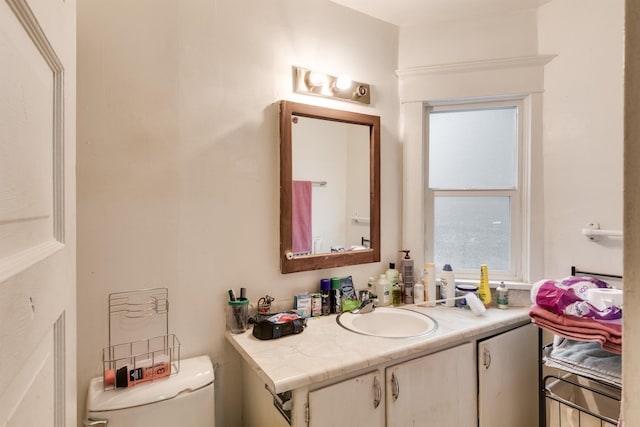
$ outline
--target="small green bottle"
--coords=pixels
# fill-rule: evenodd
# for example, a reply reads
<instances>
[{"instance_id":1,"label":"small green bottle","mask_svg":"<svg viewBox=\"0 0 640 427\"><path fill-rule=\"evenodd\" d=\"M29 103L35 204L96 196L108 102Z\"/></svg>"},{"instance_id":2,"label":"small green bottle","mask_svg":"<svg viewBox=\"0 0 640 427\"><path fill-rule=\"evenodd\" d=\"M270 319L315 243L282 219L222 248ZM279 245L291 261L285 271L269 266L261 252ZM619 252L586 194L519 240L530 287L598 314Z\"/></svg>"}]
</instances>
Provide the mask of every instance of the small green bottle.
<instances>
[{"instance_id":1,"label":"small green bottle","mask_svg":"<svg viewBox=\"0 0 640 427\"><path fill-rule=\"evenodd\" d=\"M399 274L398 281L398 283L395 283L392 287L392 305L395 306L403 305L403 292L402 279L401 274Z\"/></svg>"}]
</instances>

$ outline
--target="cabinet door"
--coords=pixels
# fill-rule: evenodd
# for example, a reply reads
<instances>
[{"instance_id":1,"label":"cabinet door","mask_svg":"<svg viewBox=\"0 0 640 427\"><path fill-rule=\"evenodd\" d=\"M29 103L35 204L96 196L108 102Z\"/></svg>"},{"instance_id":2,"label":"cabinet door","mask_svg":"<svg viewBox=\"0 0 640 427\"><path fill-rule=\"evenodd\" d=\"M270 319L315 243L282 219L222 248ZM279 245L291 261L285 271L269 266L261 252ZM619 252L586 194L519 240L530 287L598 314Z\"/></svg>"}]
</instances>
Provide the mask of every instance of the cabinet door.
<instances>
[{"instance_id":1,"label":"cabinet door","mask_svg":"<svg viewBox=\"0 0 640 427\"><path fill-rule=\"evenodd\" d=\"M535 325L529 324L482 341L478 343L479 408L479 427L534 427L538 425L537 331Z\"/></svg>"},{"instance_id":2,"label":"cabinet door","mask_svg":"<svg viewBox=\"0 0 640 427\"><path fill-rule=\"evenodd\" d=\"M467 343L462 345L387 368L386 379L387 427L419 426L424 427L477 427L476 384L476 365L473 344Z\"/></svg>"},{"instance_id":3,"label":"cabinet door","mask_svg":"<svg viewBox=\"0 0 640 427\"><path fill-rule=\"evenodd\" d=\"M384 387L383 378L380 371L374 371L309 393L309 427L347 426L354 427L381 427L385 426L384 399Z\"/></svg>"}]
</instances>

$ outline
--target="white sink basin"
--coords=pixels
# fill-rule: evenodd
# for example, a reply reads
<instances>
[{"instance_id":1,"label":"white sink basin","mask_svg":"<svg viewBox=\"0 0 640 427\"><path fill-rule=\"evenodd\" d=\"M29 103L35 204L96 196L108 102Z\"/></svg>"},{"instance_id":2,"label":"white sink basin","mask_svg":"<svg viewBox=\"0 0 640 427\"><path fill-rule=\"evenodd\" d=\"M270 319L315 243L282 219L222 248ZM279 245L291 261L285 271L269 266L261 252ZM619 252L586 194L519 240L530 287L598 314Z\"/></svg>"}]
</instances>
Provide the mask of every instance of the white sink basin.
<instances>
[{"instance_id":1,"label":"white sink basin","mask_svg":"<svg viewBox=\"0 0 640 427\"><path fill-rule=\"evenodd\" d=\"M361 314L355 314L348 312L340 314L336 319L339 325L353 332L365 335L388 338L409 338L423 336L435 332L438 326L437 321L425 314L407 309L384 307L378 307L373 312Z\"/></svg>"}]
</instances>

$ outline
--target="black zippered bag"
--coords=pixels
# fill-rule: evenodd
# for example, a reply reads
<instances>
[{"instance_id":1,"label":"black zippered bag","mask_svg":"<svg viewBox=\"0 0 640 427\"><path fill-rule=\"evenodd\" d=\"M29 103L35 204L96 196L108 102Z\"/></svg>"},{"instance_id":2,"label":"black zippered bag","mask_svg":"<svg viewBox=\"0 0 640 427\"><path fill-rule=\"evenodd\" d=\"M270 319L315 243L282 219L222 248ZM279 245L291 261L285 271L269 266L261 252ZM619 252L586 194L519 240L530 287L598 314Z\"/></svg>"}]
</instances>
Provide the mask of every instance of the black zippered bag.
<instances>
[{"instance_id":1,"label":"black zippered bag","mask_svg":"<svg viewBox=\"0 0 640 427\"><path fill-rule=\"evenodd\" d=\"M261 320L254 324L253 329L253 335L260 340L267 340L280 338L280 337L303 332L306 325L306 319L298 319L275 323L268 320Z\"/></svg>"}]
</instances>

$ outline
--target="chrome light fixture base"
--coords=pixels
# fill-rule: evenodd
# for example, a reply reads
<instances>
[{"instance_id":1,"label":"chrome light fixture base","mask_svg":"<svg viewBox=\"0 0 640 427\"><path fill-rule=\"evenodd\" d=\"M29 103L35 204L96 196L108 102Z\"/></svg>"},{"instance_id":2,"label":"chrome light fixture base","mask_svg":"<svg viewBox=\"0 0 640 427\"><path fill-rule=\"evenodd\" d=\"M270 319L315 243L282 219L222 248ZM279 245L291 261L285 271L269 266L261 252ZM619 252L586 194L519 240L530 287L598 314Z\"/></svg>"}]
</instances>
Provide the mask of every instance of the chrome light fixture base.
<instances>
[{"instance_id":1,"label":"chrome light fixture base","mask_svg":"<svg viewBox=\"0 0 640 427\"><path fill-rule=\"evenodd\" d=\"M371 102L371 89L369 84L353 81L343 76L338 77L295 66L293 66L293 73L294 91L297 93L313 95L336 99L368 104Z\"/></svg>"}]
</instances>

